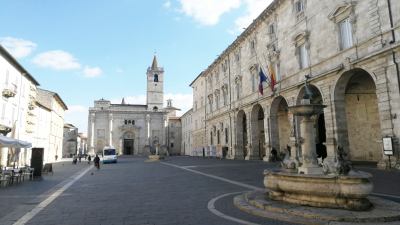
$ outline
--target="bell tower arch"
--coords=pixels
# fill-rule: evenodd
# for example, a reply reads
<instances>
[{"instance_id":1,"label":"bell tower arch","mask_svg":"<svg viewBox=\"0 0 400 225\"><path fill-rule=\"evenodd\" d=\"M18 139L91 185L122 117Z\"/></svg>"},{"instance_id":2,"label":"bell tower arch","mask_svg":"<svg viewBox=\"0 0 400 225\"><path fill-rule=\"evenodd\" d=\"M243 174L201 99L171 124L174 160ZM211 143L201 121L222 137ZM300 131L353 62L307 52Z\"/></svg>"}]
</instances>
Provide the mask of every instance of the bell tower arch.
<instances>
[{"instance_id":1,"label":"bell tower arch","mask_svg":"<svg viewBox=\"0 0 400 225\"><path fill-rule=\"evenodd\" d=\"M163 67L159 67L158 64L156 55L154 55L153 61L151 66L147 70L147 98L146 103L149 111L155 111L159 110L163 108L163 87L164 75L164 71Z\"/></svg>"}]
</instances>

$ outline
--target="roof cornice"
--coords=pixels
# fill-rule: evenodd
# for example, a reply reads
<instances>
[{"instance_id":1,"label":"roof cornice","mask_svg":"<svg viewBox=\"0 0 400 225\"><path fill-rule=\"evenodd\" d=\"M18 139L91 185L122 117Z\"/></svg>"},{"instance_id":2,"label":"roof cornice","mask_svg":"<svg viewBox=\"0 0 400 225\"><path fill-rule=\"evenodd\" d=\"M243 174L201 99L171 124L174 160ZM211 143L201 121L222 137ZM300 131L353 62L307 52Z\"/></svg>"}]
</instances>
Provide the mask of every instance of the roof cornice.
<instances>
[{"instance_id":1,"label":"roof cornice","mask_svg":"<svg viewBox=\"0 0 400 225\"><path fill-rule=\"evenodd\" d=\"M213 61L202 73L207 74L216 67L216 65L220 63L224 58L228 57L228 55L244 42L263 22L269 16L274 13L275 9L280 5L280 3L285 1L287 0L273 0L273 2L254 20L253 21L232 43L220 54L218 58ZM200 75L190 84L192 85L193 83Z\"/></svg>"},{"instance_id":2,"label":"roof cornice","mask_svg":"<svg viewBox=\"0 0 400 225\"><path fill-rule=\"evenodd\" d=\"M39 86L41 86L40 85L28 71L8 52L1 44L0 47L0 55L1 55L11 64L24 76L34 84L34 85Z\"/></svg>"}]
</instances>

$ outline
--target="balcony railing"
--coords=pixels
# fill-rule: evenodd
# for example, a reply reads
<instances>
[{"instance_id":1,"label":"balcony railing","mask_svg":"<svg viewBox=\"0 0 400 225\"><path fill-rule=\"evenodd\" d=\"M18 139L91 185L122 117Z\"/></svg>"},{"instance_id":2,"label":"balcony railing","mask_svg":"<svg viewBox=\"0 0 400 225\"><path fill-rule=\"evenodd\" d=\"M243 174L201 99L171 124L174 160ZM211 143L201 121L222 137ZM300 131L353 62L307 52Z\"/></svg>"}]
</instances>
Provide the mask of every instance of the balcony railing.
<instances>
[{"instance_id":1,"label":"balcony railing","mask_svg":"<svg viewBox=\"0 0 400 225\"><path fill-rule=\"evenodd\" d=\"M17 86L14 84L8 84L10 85L6 85L6 89L5 87L2 92L2 96L6 98L14 97L17 93Z\"/></svg>"}]
</instances>

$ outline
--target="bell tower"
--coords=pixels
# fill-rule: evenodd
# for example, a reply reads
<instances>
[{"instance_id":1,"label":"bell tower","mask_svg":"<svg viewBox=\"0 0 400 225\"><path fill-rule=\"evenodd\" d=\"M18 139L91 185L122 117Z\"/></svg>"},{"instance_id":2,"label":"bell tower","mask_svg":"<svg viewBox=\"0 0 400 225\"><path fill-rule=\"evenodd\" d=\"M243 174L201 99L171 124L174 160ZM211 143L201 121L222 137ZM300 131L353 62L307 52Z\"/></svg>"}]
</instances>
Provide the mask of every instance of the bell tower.
<instances>
[{"instance_id":1,"label":"bell tower","mask_svg":"<svg viewBox=\"0 0 400 225\"><path fill-rule=\"evenodd\" d=\"M158 64L156 55L154 55L153 61L151 66L147 70L147 98L146 103L149 111L157 111L162 109L163 107L163 88L164 74L164 70L162 67L158 67Z\"/></svg>"}]
</instances>

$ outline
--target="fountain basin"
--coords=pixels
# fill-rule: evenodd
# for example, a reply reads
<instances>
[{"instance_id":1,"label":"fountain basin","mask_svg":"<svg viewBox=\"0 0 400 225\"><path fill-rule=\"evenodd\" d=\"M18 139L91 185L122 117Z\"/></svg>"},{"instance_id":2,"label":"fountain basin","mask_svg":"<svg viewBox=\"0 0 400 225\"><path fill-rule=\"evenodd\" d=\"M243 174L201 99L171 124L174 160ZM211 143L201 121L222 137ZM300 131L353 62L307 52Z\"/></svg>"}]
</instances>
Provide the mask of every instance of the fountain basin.
<instances>
[{"instance_id":1,"label":"fountain basin","mask_svg":"<svg viewBox=\"0 0 400 225\"><path fill-rule=\"evenodd\" d=\"M158 161L165 158L163 157L165 156L157 155L149 155L148 157L150 161Z\"/></svg>"},{"instance_id":2,"label":"fountain basin","mask_svg":"<svg viewBox=\"0 0 400 225\"><path fill-rule=\"evenodd\" d=\"M297 105L289 107L289 109L294 115L301 116L308 116L318 114L322 112L323 108L327 107L325 105L317 104L300 104L298 105Z\"/></svg>"},{"instance_id":3,"label":"fountain basin","mask_svg":"<svg viewBox=\"0 0 400 225\"><path fill-rule=\"evenodd\" d=\"M349 175L319 175L301 174L293 173L281 170L264 170L264 185L269 190L266 197L273 200L283 201L289 203L316 207L333 208L337 208L361 211L370 209L372 205L366 197L373 191L373 183L370 181L371 175L364 172L356 172L352 171Z\"/></svg>"}]
</instances>

